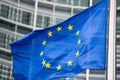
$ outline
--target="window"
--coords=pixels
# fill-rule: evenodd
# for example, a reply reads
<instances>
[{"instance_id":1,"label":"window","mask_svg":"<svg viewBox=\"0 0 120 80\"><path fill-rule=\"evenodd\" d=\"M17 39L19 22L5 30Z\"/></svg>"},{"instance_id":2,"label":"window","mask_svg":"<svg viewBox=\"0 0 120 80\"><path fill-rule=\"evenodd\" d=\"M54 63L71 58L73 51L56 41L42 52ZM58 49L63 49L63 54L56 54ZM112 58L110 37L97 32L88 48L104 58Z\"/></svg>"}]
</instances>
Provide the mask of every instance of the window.
<instances>
[{"instance_id":1,"label":"window","mask_svg":"<svg viewBox=\"0 0 120 80\"><path fill-rule=\"evenodd\" d=\"M80 2L78 1L80 0L74 0L74 6L78 6Z\"/></svg>"},{"instance_id":2,"label":"window","mask_svg":"<svg viewBox=\"0 0 120 80\"><path fill-rule=\"evenodd\" d=\"M11 73L12 75L11 70L9 72L9 68L10 70L11 68L10 64L8 67L8 65L0 64L0 72L1 70L0 75L0 80L13 80Z\"/></svg>"},{"instance_id":3,"label":"window","mask_svg":"<svg viewBox=\"0 0 120 80\"><path fill-rule=\"evenodd\" d=\"M21 18L22 11L21 10L17 11L18 10L12 7L8 8L10 9L9 16L10 21L11 20L20 22ZM17 16L18 17L18 21L17 18ZM18 13L18 16L17 15Z\"/></svg>"},{"instance_id":4,"label":"window","mask_svg":"<svg viewBox=\"0 0 120 80\"><path fill-rule=\"evenodd\" d=\"M82 9L75 9L74 8L73 13L76 14L80 12L84 10Z\"/></svg>"},{"instance_id":5,"label":"window","mask_svg":"<svg viewBox=\"0 0 120 80\"><path fill-rule=\"evenodd\" d=\"M31 25L30 21L31 23L31 13L23 11L22 16L22 23L27 25Z\"/></svg>"},{"instance_id":6,"label":"window","mask_svg":"<svg viewBox=\"0 0 120 80\"><path fill-rule=\"evenodd\" d=\"M13 40L14 42L14 35L10 35L9 33L9 35L2 33L0 33L0 47L6 48L9 49L9 45Z\"/></svg>"},{"instance_id":7,"label":"window","mask_svg":"<svg viewBox=\"0 0 120 80\"><path fill-rule=\"evenodd\" d=\"M0 33L0 47L3 47L4 49L5 45L6 35L2 33Z\"/></svg>"},{"instance_id":8,"label":"window","mask_svg":"<svg viewBox=\"0 0 120 80\"><path fill-rule=\"evenodd\" d=\"M89 0L74 0L74 6L88 6L89 4Z\"/></svg>"},{"instance_id":9,"label":"window","mask_svg":"<svg viewBox=\"0 0 120 80\"><path fill-rule=\"evenodd\" d=\"M22 11L20 9L18 12L18 22L21 22L21 17Z\"/></svg>"},{"instance_id":10,"label":"window","mask_svg":"<svg viewBox=\"0 0 120 80\"><path fill-rule=\"evenodd\" d=\"M50 17L44 16L44 27L49 27L50 25Z\"/></svg>"},{"instance_id":11,"label":"window","mask_svg":"<svg viewBox=\"0 0 120 80\"><path fill-rule=\"evenodd\" d=\"M38 27L42 27L42 16L41 15L37 15L37 22L36 26Z\"/></svg>"},{"instance_id":12,"label":"window","mask_svg":"<svg viewBox=\"0 0 120 80\"><path fill-rule=\"evenodd\" d=\"M3 4L1 6L1 14L0 15L3 17L8 18L9 11L9 7Z\"/></svg>"},{"instance_id":13,"label":"window","mask_svg":"<svg viewBox=\"0 0 120 80\"><path fill-rule=\"evenodd\" d=\"M6 44L5 48L9 49L10 48L9 44L13 41L15 40L14 37L14 35L6 35Z\"/></svg>"},{"instance_id":14,"label":"window","mask_svg":"<svg viewBox=\"0 0 120 80\"><path fill-rule=\"evenodd\" d=\"M17 34L16 36L16 40L17 40L24 36L25 35L21 35Z\"/></svg>"},{"instance_id":15,"label":"window","mask_svg":"<svg viewBox=\"0 0 120 80\"><path fill-rule=\"evenodd\" d=\"M120 36L119 38L120 34L120 10L117 10L117 26L116 33L118 37L117 36L116 43L116 47L117 45L116 50L116 63L117 67L116 65L116 71L117 79L115 80L120 80ZM120 7L120 0L117 0L117 2L119 5Z\"/></svg>"},{"instance_id":16,"label":"window","mask_svg":"<svg viewBox=\"0 0 120 80\"><path fill-rule=\"evenodd\" d=\"M17 17L17 9L10 7L9 10L10 8L9 19L12 20L16 21Z\"/></svg>"},{"instance_id":17,"label":"window","mask_svg":"<svg viewBox=\"0 0 120 80\"><path fill-rule=\"evenodd\" d=\"M119 22L120 20L120 16L118 16L117 19L117 27L116 31L117 29L117 34L119 34L120 36L120 22Z\"/></svg>"},{"instance_id":18,"label":"window","mask_svg":"<svg viewBox=\"0 0 120 80\"><path fill-rule=\"evenodd\" d=\"M4 28L8 30L15 31L15 24L10 23L2 20L0 20L0 27Z\"/></svg>"},{"instance_id":19,"label":"window","mask_svg":"<svg viewBox=\"0 0 120 80\"><path fill-rule=\"evenodd\" d=\"M63 19L57 18L56 19L56 23L61 23L59 22L63 21Z\"/></svg>"},{"instance_id":20,"label":"window","mask_svg":"<svg viewBox=\"0 0 120 80\"><path fill-rule=\"evenodd\" d=\"M17 32L22 34L26 34L32 31L32 29L30 29L20 26L18 26Z\"/></svg>"},{"instance_id":21,"label":"window","mask_svg":"<svg viewBox=\"0 0 120 80\"><path fill-rule=\"evenodd\" d=\"M120 10L118 10L117 13L117 34L119 34L120 36ZM117 0L117 1L118 1L119 0Z\"/></svg>"},{"instance_id":22,"label":"window","mask_svg":"<svg viewBox=\"0 0 120 80\"><path fill-rule=\"evenodd\" d=\"M50 26L50 17L42 15L37 15L37 22L36 26L39 27L45 27L43 28L48 27Z\"/></svg>"},{"instance_id":23,"label":"window","mask_svg":"<svg viewBox=\"0 0 120 80\"><path fill-rule=\"evenodd\" d=\"M80 0L80 6L87 6L85 7L89 6L89 0Z\"/></svg>"},{"instance_id":24,"label":"window","mask_svg":"<svg viewBox=\"0 0 120 80\"><path fill-rule=\"evenodd\" d=\"M101 0L93 0L93 4L94 4L100 1Z\"/></svg>"},{"instance_id":25,"label":"window","mask_svg":"<svg viewBox=\"0 0 120 80\"><path fill-rule=\"evenodd\" d=\"M0 80L2 77L2 73L1 75L2 71L2 64L0 64Z\"/></svg>"},{"instance_id":26,"label":"window","mask_svg":"<svg viewBox=\"0 0 120 80\"><path fill-rule=\"evenodd\" d=\"M67 4L67 0L57 0L57 3L63 4Z\"/></svg>"},{"instance_id":27,"label":"window","mask_svg":"<svg viewBox=\"0 0 120 80\"><path fill-rule=\"evenodd\" d=\"M17 17L17 9L13 9L14 13L13 11L13 20L16 21Z\"/></svg>"},{"instance_id":28,"label":"window","mask_svg":"<svg viewBox=\"0 0 120 80\"><path fill-rule=\"evenodd\" d=\"M117 0L117 6L119 6L120 8L120 0Z\"/></svg>"},{"instance_id":29,"label":"window","mask_svg":"<svg viewBox=\"0 0 120 80\"><path fill-rule=\"evenodd\" d=\"M10 11L9 16L10 14L9 19L12 20L13 16L13 8L11 6Z\"/></svg>"}]
</instances>

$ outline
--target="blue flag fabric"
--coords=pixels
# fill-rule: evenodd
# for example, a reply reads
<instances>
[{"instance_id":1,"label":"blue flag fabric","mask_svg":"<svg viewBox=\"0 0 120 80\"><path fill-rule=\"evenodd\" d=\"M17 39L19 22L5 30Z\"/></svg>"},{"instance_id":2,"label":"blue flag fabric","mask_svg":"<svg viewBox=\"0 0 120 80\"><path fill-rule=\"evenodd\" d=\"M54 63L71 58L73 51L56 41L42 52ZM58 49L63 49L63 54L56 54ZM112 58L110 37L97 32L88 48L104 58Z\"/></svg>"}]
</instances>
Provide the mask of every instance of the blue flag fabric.
<instances>
[{"instance_id":1,"label":"blue flag fabric","mask_svg":"<svg viewBox=\"0 0 120 80\"><path fill-rule=\"evenodd\" d=\"M49 80L57 78L62 78L75 76L75 75L80 73L82 70L89 69L105 69L105 63L106 43L106 36L107 10L107 0L103 0L88 9L87 9L56 25L42 30L36 30L28 34L22 38L10 44L13 58L13 71L14 79L17 80Z\"/></svg>"}]
</instances>

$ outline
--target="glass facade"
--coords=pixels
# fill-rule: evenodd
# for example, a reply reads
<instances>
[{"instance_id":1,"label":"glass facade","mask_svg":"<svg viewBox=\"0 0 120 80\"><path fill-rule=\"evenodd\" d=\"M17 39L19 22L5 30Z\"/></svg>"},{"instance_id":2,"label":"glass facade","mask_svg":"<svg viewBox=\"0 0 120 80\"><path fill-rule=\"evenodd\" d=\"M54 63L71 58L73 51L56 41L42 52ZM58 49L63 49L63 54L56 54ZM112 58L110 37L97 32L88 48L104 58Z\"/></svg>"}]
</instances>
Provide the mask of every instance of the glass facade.
<instances>
[{"instance_id":1,"label":"glass facade","mask_svg":"<svg viewBox=\"0 0 120 80\"><path fill-rule=\"evenodd\" d=\"M0 64L0 72L1 76L0 74L0 80L13 80L12 73L12 69L10 65L9 66L4 64Z\"/></svg>"},{"instance_id":2,"label":"glass facade","mask_svg":"<svg viewBox=\"0 0 120 80\"><path fill-rule=\"evenodd\" d=\"M117 0L117 7L119 7L120 5L120 0Z\"/></svg>"},{"instance_id":3,"label":"glass facade","mask_svg":"<svg viewBox=\"0 0 120 80\"><path fill-rule=\"evenodd\" d=\"M11 66L12 64L11 56L9 47L9 43L10 43L15 40L32 31L33 31L34 17L34 4L33 0L0 0L0 80L13 80L11 69L12 70ZM91 5L92 5L98 2L100 0L41 0L38 5L38 10L36 24L36 29L45 28L51 26L64 20L72 15L85 9ZM116 40L116 69L117 79L115 80L120 80L120 0L117 0L117 20L116 35L117 33ZM106 70L90 70L90 74L89 72L90 77L89 80L106 80ZM56 79L59 80L86 80L86 71L84 71L72 78L64 79Z\"/></svg>"},{"instance_id":4,"label":"glass facade","mask_svg":"<svg viewBox=\"0 0 120 80\"><path fill-rule=\"evenodd\" d=\"M37 15L37 20L36 24L37 22L36 26L42 28L44 28L50 26L50 19L51 21L50 16L42 15Z\"/></svg>"},{"instance_id":5,"label":"glass facade","mask_svg":"<svg viewBox=\"0 0 120 80\"><path fill-rule=\"evenodd\" d=\"M9 6L7 6L3 4L1 6L1 14L0 15L3 17L8 18L9 12Z\"/></svg>"},{"instance_id":6,"label":"glass facade","mask_svg":"<svg viewBox=\"0 0 120 80\"><path fill-rule=\"evenodd\" d=\"M84 7L89 6L89 0L44 0L42 1L47 1L57 3L67 5L80 6L86 6Z\"/></svg>"},{"instance_id":7,"label":"glass facade","mask_svg":"<svg viewBox=\"0 0 120 80\"><path fill-rule=\"evenodd\" d=\"M117 48L116 49L116 66L117 64L116 68L117 80L119 80L120 78L120 9L118 10L117 11L117 23L116 32L117 36L116 43ZM117 8L119 8L120 6L120 0L117 0Z\"/></svg>"},{"instance_id":8,"label":"glass facade","mask_svg":"<svg viewBox=\"0 0 120 80\"><path fill-rule=\"evenodd\" d=\"M22 23L28 25L30 25L31 17L31 13L23 11L22 14Z\"/></svg>"}]
</instances>

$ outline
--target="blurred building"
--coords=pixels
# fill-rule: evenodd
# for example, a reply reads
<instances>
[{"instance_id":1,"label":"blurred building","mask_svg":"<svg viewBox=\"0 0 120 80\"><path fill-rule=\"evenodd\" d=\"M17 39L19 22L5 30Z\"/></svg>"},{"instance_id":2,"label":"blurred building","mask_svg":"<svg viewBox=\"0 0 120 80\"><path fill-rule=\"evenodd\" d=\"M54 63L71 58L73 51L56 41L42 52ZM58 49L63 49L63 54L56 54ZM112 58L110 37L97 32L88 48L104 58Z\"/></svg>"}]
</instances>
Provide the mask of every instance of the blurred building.
<instances>
[{"instance_id":1,"label":"blurred building","mask_svg":"<svg viewBox=\"0 0 120 80\"><path fill-rule=\"evenodd\" d=\"M33 27L34 22L35 6L35 1L37 0L0 0L0 80L13 80L12 73L12 62L11 53L9 47L9 43L19 38L32 31L34 30L32 29L36 29L48 27L58 23L66 19L72 15L85 9L98 2L100 0L39 0L38 7L37 18L36 25L37 26ZM117 80L120 80L120 0L117 0L117 25L116 48L116 66ZM106 70L90 70L89 76L90 74L90 80L106 80ZM83 72L76 76L72 78L66 79L59 79L62 80L86 80L86 71L83 71Z\"/></svg>"}]
</instances>

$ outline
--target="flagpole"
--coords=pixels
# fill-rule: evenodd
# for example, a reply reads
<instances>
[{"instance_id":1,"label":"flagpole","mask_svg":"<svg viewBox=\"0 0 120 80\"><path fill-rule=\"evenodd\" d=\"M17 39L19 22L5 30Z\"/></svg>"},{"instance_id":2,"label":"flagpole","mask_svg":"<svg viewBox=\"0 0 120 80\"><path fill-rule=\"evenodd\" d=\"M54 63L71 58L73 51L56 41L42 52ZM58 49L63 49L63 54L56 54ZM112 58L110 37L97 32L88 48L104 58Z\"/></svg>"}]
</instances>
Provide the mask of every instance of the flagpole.
<instances>
[{"instance_id":1,"label":"flagpole","mask_svg":"<svg viewBox=\"0 0 120 80\"><path fill-rule=\"evenodd\" d=\"M91 70L87 69L86 72L86 80L89 80L89 71Z\"/></svg>"},{"instance_id":2,"label":"flagpole","mask_svg":"<svg viewBox=\"0 0 120 80\"><path fill-rule=\"evenodd\" d=\"M38 0L35 0L35 4L34 17L34 21L33 26L33 30L35 30L36 26L37 16L38 4Z\"/></svg>"},{"instance_id":3,"label":"flagpole","mask_svg":"<svg viewBox=\"0 0 120 80\"><path fill-rule=\"evenodd\" d=\"M89 80L89 76L90 72L89 74L90 70L91 69L86 69L86 80ZM90 1L89 5L92 6L93 0L90 0Z\"/></svg>"},{"instance_id":4,"label":"flagpole","mask_svg":"<svg viewBox=\"0 0 120 80\"><path fill-rule=\"evenodd\" d=\"M115 46L116 42L116 0L110 0L110 7L109 12L110 10L109 17L109 32L108 47L108 56L107 71L107 80L116 80L116 73L115 75L116 71L115 69L116 65L116 61L114 60L116 60L115 55L116 57L115 53L116 52L115 49L116 44Z\"/></svg>"}]
</instances>

